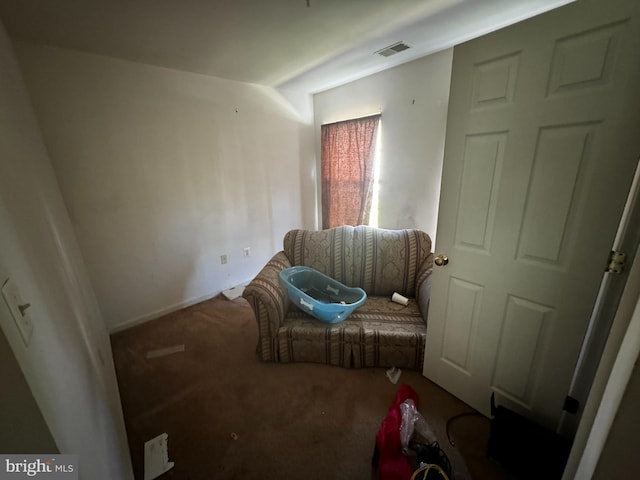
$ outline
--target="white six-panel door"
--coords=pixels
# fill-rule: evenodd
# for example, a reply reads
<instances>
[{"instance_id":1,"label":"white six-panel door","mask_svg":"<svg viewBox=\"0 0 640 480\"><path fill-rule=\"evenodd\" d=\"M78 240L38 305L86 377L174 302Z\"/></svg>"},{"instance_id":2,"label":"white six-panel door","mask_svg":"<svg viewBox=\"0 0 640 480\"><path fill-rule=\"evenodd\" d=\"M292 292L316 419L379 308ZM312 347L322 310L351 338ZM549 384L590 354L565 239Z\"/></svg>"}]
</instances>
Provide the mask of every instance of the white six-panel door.
<instances>
[{"instance_id":1,"label":"white six-panel door","mask_svg":"<svg viewBox=\"0 0 640 480\"><path fill-rule=\"evenodd\" d=\"M488 414L490 394L494 391L499 402L553 427L557 424L586 328L640 151L640 32L635 0L583 0L454 48L451 93L435 254L447 254L450 263L434 269L424 374L478 410Z\"/></svg>"}]
</instances>

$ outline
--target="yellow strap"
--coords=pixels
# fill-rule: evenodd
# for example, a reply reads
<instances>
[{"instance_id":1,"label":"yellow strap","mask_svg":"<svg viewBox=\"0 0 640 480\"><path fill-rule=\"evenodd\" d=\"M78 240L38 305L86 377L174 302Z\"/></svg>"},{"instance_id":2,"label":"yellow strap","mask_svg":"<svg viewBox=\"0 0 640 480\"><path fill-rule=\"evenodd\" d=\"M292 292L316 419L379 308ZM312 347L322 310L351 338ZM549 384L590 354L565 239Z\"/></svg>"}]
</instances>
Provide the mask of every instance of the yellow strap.
<instances>
[{"instance_id":1,"label":"yellow strap","mask_svg":"<svg viewBox=\"0 0 640 480\"><path fill-rule=\"evenodd\" d=\"M424 473L423 480L425 479L428 472L433 469L439 472L444 480L449 480L449 478L446 474L441 467L435 464L429 464L424 466L417 469L412 475L410 480L418 480L418 474Z\"/></svg>"}]
</instances>

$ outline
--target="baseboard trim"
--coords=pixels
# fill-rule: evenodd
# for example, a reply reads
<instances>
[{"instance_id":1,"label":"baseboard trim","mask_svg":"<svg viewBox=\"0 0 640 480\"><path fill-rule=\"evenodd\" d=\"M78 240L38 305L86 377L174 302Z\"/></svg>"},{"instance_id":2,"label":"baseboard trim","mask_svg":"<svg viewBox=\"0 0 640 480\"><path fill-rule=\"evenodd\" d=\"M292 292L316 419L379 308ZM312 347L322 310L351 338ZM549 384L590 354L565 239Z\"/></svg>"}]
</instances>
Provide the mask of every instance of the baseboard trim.
<instances>
[{"instance_id":1,"label":"baseboard trim","mask_svg":"<svg viewBox=\"0 0 640 480\"><path fill-rule=\"evenodd\" d=\"M210 293L199 297L174 304L164 308L139 317L122 322L108 328L109 334L114 334L119 332L147 322L182 309L196 304L212 298L221 293L220 291L214 293Z\"/></svg>"}]
</instances>

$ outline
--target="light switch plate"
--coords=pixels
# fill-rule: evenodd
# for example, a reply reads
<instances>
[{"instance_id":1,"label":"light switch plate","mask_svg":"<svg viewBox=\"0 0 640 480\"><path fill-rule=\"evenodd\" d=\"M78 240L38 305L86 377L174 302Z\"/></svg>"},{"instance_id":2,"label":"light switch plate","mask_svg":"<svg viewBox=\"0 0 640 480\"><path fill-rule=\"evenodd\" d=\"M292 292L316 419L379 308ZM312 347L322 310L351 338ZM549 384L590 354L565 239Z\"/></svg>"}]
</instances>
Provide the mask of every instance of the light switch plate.
<instances>
[{"instance_id":1,"label":"light switch plate","mask_svg":"<svg viewBox=\"0 0 640 480\"><path fill-rule=\"evenodd\" d=\"M33 334L33 324L28 312L24 309L21 313L20 305L24 307L27 304L22 299L17 285L10 279L7 280L2 287L2 294L7 305L14 319L20 333L25 346L28 346Z\"/></svg>"}]
</instances>

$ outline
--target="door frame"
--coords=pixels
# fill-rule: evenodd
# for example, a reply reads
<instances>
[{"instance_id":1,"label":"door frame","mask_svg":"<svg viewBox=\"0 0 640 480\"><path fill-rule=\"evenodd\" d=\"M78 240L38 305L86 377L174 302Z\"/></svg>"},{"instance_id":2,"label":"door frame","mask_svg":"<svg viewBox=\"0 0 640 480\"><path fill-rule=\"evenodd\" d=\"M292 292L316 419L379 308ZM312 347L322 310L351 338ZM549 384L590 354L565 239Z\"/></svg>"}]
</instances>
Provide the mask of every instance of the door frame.
<instances>
[{"instance_id":1,"label":"door frame","mask_svg":"<svg viewBox=\"0 0 640 480\"><path fill-rule=\"evenodd\" d=\"M576 478L591 478L597 465L622 399L640 350L640 260L636 254L620 302L589 393L562 479L569 480ZM640 201L636 200L635 207L640 209Z\"/></svg>"},{"instance_id":2,"label":"door frame","mask_svg":"<svg viewBox=\"0 0 640 480\"><path fill-rule=\"evenodd\" d=\"M624 252L628 257L621 273L604 273L575 369L572 381L569 387L568 395L578 400L581 406L585 406L617 314L631 273L631 268L638 252L638 245L640 241L640 157L620 220L615 238L612 247L612 251ZM559 432L569 436L574 437L583 413L581 408L573 419L570 414L566 413L562 417ZM603 266L605 256L603 251Z\"/></svg>"}]
</instances>

